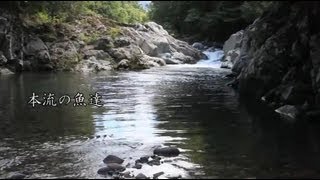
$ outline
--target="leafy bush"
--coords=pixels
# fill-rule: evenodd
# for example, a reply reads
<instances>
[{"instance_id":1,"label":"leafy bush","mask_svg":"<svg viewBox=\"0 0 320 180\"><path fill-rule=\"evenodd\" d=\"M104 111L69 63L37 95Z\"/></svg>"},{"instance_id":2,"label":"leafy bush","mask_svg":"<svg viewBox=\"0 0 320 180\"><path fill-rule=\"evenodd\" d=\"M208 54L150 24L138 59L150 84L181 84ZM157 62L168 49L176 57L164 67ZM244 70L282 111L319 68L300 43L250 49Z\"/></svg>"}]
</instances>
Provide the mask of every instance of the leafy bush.
<instances>
[{"instance_id":1,"label":"leafy bush","mask_svg":"<svg viewBox=\"0 0 320 180\"><path fill-rule=\"evenodd\" d=\"M107 35L110 35L113 39L120 35L121 33L121 29L118 27L111 27L107 33Z\"/></svg>"}]
</instances>

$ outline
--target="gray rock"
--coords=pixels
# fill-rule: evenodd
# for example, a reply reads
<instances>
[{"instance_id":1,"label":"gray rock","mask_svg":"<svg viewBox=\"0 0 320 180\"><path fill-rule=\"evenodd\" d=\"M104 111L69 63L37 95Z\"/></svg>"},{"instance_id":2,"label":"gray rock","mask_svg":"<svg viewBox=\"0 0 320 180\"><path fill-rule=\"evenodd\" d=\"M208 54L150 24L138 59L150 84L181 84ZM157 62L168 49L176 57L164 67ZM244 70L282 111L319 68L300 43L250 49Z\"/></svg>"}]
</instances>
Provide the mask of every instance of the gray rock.
<instances>
[{"instance_id":1,"label":"gray rock","mask_svg":"<svg viewBox=\"0 0 320 180\"><path fill-rule=\"evenodd\" d=\"M9 175L9 179L23 179L27 176L25 174L17 172L13 172L15 173L12 173Z\"/></svg>"},{"instance_id":2,"label":"gray rock","mask_svg":"<svg viewBox=\"0 0 320 180\"><path fill-rule=\"evenodd\" d=\"M127 46L131 44L130 39L126 37L119 37L115 39L114 44L115 47L120 47Z\"/></svg>"},{"instance_id":3,"label":"gray rock","mask_svg":"<svg viewBox=\"0 0 320 180\"><path fill-rule=\"evenodd\" d=\"M91 57L95 57L97 59L102 60L106 60L111 59L111 57L108 53L103 51L104 50L96 50L88 49L90 50L86 50L83 52L84 58L85 59L89 59Z\"/></svg>"},{"instance_id":4,"label":"gray rock","mask_svg":"<svg viewBox=\"0 0 320 180\"><path fill-rule=\"evenodd\" d=\"M297 116L298 117L300 112L299 111L295 106L289 105L285 105L275 110L275 112L279 113L281 116L290 122L295 122L297 120Z\"/></svg>"},{"instance_id":5,"label":"gray rock","mask_svg":"<svg viewBox=\"0 0 320 180\"><path fill-rule=\"evenodd\" d=\"M127 172L121 173L119 174L121 175L125 178L132 178L132 176L129 171L125 171Z\"/></svg>"},{"instance_id":6,"label":"gray rock","mask_svg":"<svg viewBox=\"0 0 320 180\"><path fill-rule=\"evenodd\" d=\"M112 69L112 65L110 61L104 60L98 60L93 56L88 59L89 60L84 60L79 63L75 68L76 71L85 72L97 72L110 70Z\"/></svg>"},{"instance_id":7,"label":"gray rock","mask_svg":"<svg viewBox=\"0 0 320 180\"><path fill-rule=\"evenodd\" d=\"M147 179L147 176L143 175L145 174L140 173L134 178L137 179Z\"/></svg>"},{"instance_id":8,"label":"gray rock","mask_svg":"<svg viewBox=\"0 0 320 180\"><path fill-rule=\"evenodd\" d=\"M160 162L161 159L162 158L156 155L152 155L151 158L155 160L159 160Z\"/></svg>"},{"instance_id":9,"label":"gray rock","mask_svg":"<svg viewBox=\"0 0 320 180\"><path fill-rule=\"evenodd\" d=\"M153 179L156 179L162 175L166 173L162 172L159 172L154 174L153 175Z\"/></svg>"},{"instance_id":10,"label":"gray rock","mask_svg":"<svg viewBox=\"0 0 320 180\"><path fill-rule=\"evenodd\" d=\"M112 174L117 173L122 172L126 170L126 168L118 164L114 163L111 163L107 165L107 167L100 168L97 172L98 174L105 175L114 175Z\"/></svg>"},{"instance_id":11,"label":"gray rock","mask_svg":"<svg viewBox=\"0 0 320 180\"><path fill-rule=\"evenodd\" d=\"M222 68L231 69L233 65L232 62L228 61L224 61L226 62L222 62L220 68Z\"/></svg>"},{"instance_id":12,"label":"gray rock","mask_svg":"<svg viewBox=\"0 0 320 180\"><path fill-rule=\"evenodd\" d=\"M223 48L224 53L226 54L231 50L233 50L239 47L240 47L244 31L242 30L240 31L239 31L231 35L228 40L224 43Z\"/></svg>"},{"instance_id":13,"label":"gray rock","mask_svg":"<svg viewBox=\"0 0 320 180\"><path fill-rule=\"evenodd\" d=\"M39 38L37 37L31 37L27 44L24 48L24 53L27 55L37 55L38 52L43 51L47 51L48 53L48 49L44 42Z\"/></svg>"},{"instance_id":14,"label":"gray rock","mask_svg":"<svg viewBox=\"0 0 320 180\"><path fill-rule=\"evenodd\" d=\"M153 165L158 166L161 164L160 161L161 160L155 159L152 160L147 163L147 164L151 166L155 166Z\"/></svg>"},{"instance_id":15,"label":"gray rock","mask_svg":"<svg viewBox=\"0 0 320 180\"><path fill-rule=\"evenodd\" d=\"M201 51L204 50L204 45L202 43L196 42L197 43L193 43L192 46L193 47Z\"/></svg>"},{"instance_id":16,"label":"gray rock","mask_svg":"<svg viewBox=\"0 0 320 180\"><path fill-rule=\"evenodd\" d=\"M113 47L113 42L112 38L108 36L105 36L100 38L95 42L94 47L94 49L99 50L107 51L111 48Z\"/></svg>"},{"instance_id":17,"label":"gray rock","mask_svg":"<svg viewBox=\"0 0 320 180\"><path fill-rule=\"evenodd\" d=\"M156 155L163 156L171 157L172 156L178 156L180 153L179 149L175 147L166 147L162 148L158 148L154 150L154 154Z\"/></svg>"},{"instance_id":18,"label":"gray rock","mask_svg":"<svg viewBox=\"0 0 320 180\"><path fill-rule=\"evenodd\" d=\"M6 64L8 60L7 59L0 50L0 66L2 66Z\"/></svg>"},{"instance_id":19,"label":"gray rock","mask_svg":"<svg viewBox=\"0 0 320 180\"><path fill-rule=\"evenodd\" d=\"M140 24L138 29L143 29L143 31L137 30L137 28L127 27L122 27L122 31L125 36L131 38L131 42L139 46L143 52L145 54L152 57L159 57L163 54L168 53L173 54L171 53L177 52L182 53L184 56L183 60L188 60L182 63L189 63L189 62L193 63L199 60L203 57L203 53L194 48L187 43L176 39L169 35L167 31L166 31L159 25L153 22L149 22L144 25ZM168 62L167 57L164 61Z\"/></svg>"},{"instance_id":20,"label":"gray rock","mask_svg":"<svg viewBox=\"0 0 320 180\"><path fill-rule=\"evenodd\" d=\"M114 163L121 164L125 161L124 160L116 156L112 155L109 155L102 161L106 164Z\"/></svg>"},{"instance_id":21,"label":"gray rock","mask_svg":"<svg viewBox=\"0 0 320 180\"><path fill-rule=\"evenodd\" d=\"M142 168L142 164L138 163L137 163L132 167L136 169L141 169Z\"/></svg>"},{"instance_id":22,"label":"gray rock","mask_svg":"<svg viewBox=\"0 0 320 180\"><path fill-rule=\"evenodd\" d=\"M6 68L4 68L0 67L0 75L10 75L15 74L13 72Z\"/></svg>"},{"instance_id":23,"label":"gray rock","mask_svg":"<svg viewBox=\"0 0 320 180\"><path fill-rule=\"evenodd\" d=\"M140 158L141 163L147 163L149 159L149 156L144 156Z\"/></svg>"},{"instance_id":24,"label":"gray rock","mask_svg":"<svg viewBox=\"0 0 320 180\"><path fill-rule=\"evenodd\" d=\"M129 61L130 60L124 59L120 61L117 66L117 69L128 69L129 67Z\"/></svg>"}]
</instances>

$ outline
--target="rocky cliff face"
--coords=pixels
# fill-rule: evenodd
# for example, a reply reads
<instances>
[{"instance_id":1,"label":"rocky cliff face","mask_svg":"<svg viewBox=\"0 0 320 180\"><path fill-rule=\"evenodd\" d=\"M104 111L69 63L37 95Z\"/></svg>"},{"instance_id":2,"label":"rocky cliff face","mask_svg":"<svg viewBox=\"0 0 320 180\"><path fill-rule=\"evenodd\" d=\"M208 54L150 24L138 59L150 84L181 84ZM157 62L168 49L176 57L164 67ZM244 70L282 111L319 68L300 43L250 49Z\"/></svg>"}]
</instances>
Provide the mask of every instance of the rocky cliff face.
<instances>
[{"instance_id":1,"label":"rocky cliff face","mask_svg":"<svg viewBox=\"0 0 320 180\"><path fill-rule=\"evenodd\" d=\"M169 64L188 63L194 63L204 57L205 55L185 42L175 39L165 30L158 24L151 22L145 24L125 25L116 23L100 17L84 17L80 20L75 20L67 24L43 25L35 25L29 20L1 9L0 14L0 74L6 74L18 71L44 71L61 70L90 72L115 69L142 69Z\"/></svg>"},{"instance_id":2,"label":"rocky cliff face","mask_svg":"<svg viewBox=\"0 0 320 180\"><path fill-rule=\"evenodd\" d=\"M252 24L244 30L233 35L233 43L226 53L225 60L226 67L232 68L232 71L237 75L232 85L238 88L242 96L251 97L263 100L281 114L295 118L302 114L312 119L319 118L320 98L320 24L318 19L320 12L320 3L316 2L276 2L272 10L264 14ZM230 42L226 42L225 47L230 46Z\"/></svg>"}]
</instances>

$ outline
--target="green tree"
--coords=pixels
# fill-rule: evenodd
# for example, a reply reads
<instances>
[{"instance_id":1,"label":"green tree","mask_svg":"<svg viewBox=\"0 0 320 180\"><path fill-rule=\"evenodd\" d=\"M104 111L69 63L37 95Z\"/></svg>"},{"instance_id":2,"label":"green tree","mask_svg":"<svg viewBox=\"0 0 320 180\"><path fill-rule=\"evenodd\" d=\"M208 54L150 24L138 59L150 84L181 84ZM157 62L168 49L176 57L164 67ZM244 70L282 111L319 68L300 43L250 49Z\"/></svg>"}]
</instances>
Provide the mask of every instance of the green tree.
<instances>
[{"instance_id":1,"label":"green tree","mask_svg":"<svg viewBox=\"0 0 320 180\"><path fill-rule=\"evenodd\" d=\"M187 36L198 35L198 37L202 39L206 38L210 40L223 42L231 34L245 27L249 24L256 18L262 14L263 10L267 8L270 3L268 2L226 1L153 1L150 7L149 15L151 19L162 25L166 28L171 30L171 31L180 35Z\"/></svg>"}]
</instances>

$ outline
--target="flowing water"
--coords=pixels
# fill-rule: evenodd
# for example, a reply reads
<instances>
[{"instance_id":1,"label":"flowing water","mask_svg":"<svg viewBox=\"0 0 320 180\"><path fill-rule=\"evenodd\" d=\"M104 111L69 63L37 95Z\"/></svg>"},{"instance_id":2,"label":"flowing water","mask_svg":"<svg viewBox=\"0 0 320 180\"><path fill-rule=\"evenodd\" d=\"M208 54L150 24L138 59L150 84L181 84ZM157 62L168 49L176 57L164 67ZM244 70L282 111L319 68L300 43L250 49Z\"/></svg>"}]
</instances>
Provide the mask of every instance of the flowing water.
<instances>
[{"instance_id":1,"label":"flowing water","mask_svg":"<svg viewBox=\"0 0 320 180\"><path fill-rule=\"evenodd\" d=\"M0 77L0 178L5 178L12 172L23 172L28 174L27 178L107 178L97 174L98 169L105 166L102 161L109 154L117 155L125 160L124 164L134 164L135 160L144 155L152 155L153 149L159 146L177 146L182 152L178 157L162 158L165 162L159 166L144 165L140 170L128 168L135 175L141 172L150 177L155 173L162 171L166 173L160 178L178 177L187 178L251 178L268 177L272 178L283 177L319 177L319 127L305 123L294 125L283 123L276 115L257 105L240 101L236 92L225 84L231 80L225 77L229 70L220 69L218 60L222 53L218 51L214 53L206 52L210 59L201 61L194 65L172 65L140 71L120 72L111 72L92 75L84 75L73 73L24 73L20 75ZM47 106L36 104L34 108L28 103L33 92L42 103L44 94L54 93L55 101L67 94L72 98L68 105ZM95 91L101 96L102 108L88 104L84 106L73 106L74 96L81 92L86 101Z\"/></svg>"}]
</instances>

